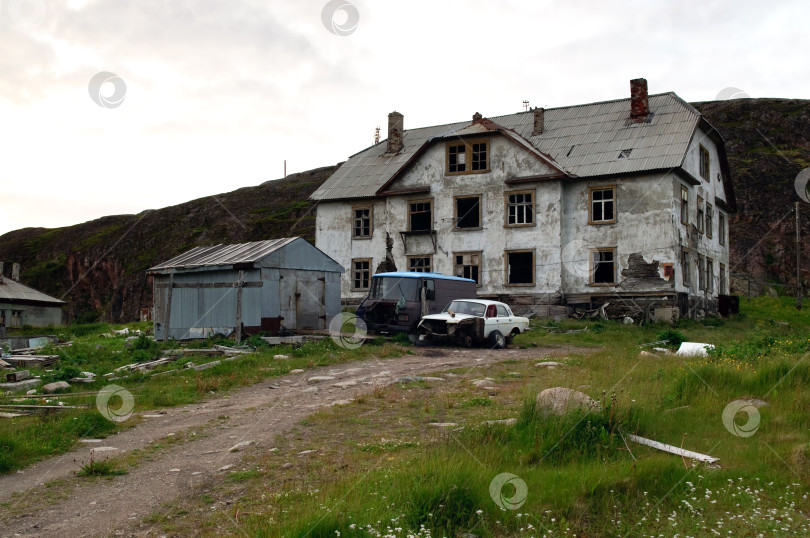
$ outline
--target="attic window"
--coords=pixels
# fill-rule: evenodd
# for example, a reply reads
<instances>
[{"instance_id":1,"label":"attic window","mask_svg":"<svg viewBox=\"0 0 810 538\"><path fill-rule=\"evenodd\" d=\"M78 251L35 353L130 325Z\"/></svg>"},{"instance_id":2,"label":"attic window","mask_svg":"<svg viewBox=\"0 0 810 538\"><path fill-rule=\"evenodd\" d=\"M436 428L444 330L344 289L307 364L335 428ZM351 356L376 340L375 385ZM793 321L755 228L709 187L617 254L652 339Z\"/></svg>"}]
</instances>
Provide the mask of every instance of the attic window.
<instances>
[{"instance_id":1,"label":"attic window","mask_svg":"<svg viewBox=\"0 0 810 538\"><path fill-rule=\"evenodd\" d=\"M617 158L618 160L629 158L630 154L631 154L633 150L632 148L630 149L625 149L621 150L621 151Z\"/></svg>"},{"instance_id":2,"label":"attic window","mask_svg":"<svg viewBox=\"0 0 810 538\"><path fill-rule=\"evenodd\" d=\"M478 173L489 171L488 142L484 140L474 140L466 142L457 142L449 143L446 150L447 174Z\"/></svg>"},{"instance_id":3,"label":"attic window","mask_svg":"<svg viewBox=\"0 0 810 538\"><path fill-rule=\"evenodd\" d=\"M704 146L700 145L699 148L699 156L700 176L704 179L708 181L710 178L710 155L708 150Z\"/></svg>"}]
</instances>

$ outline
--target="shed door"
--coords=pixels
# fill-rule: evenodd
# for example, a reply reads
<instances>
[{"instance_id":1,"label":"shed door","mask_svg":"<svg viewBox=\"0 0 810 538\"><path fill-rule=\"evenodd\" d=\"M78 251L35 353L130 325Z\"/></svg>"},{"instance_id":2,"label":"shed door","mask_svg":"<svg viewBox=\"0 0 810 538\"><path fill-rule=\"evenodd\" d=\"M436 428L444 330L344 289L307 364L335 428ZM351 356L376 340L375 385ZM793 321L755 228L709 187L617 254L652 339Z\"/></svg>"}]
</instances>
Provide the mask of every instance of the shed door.
<instances>
[{"instance_id":1,"label":"shed door","mask_svg":"<svg viewBox=\"0 0 810 538\"><path fill-rule=\"evenodd\" d=\"M296 329L296 291L296 272L292 270L285 270L283 269L279 271L280 276L279 285L279 314L282 318L281 325L288 329Z\"/></svg>"},{"instance_id":2,"label":"shed door","mask_svg":"<svg viewBox=\"0 0 810 538\"><path fill-rule=\"evenodd\" d=\"M296 312L296 317L298 325L297 329L326 329L325 316L325 279L317 273L300 271L297 275Z\"/></svg>"}]
</instances>

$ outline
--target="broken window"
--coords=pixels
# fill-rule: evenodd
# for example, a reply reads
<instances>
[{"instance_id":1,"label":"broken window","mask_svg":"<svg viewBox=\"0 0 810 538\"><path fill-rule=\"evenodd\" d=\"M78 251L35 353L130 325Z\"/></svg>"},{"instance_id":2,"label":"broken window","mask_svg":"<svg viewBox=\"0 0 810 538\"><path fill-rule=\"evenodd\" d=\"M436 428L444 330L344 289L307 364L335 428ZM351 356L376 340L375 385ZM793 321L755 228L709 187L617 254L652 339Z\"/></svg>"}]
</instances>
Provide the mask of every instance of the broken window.
<instances>
[{"instance_id":1,"label":"broken window","mask_svg":"<svg viewBox=\"0 0 810 538\"><path fill-rule=\"evenodd\" d=\"M707 275L706 288L709 293L713 293L714 289L713 280L714 275L713 268L713 261L711 258L707 258L706 263L706 271Z\"/></svg>"},{"instance_id":2,"label":"broken window","mask_svg":"<svg viewBox=\"0 0 810 538\"><path fill-rule=\"evenodd\" d=\"M724 264L720 264L719 277L719 286L718 290L719 294L727 294L726 273L726 267Z\"/></svg>"},{"instance_id":3,"label":"broken window","mask_svg":"<svg viewBox=\"0 0 810 538\"><path fill-rule=\"evenodd\" d=\"M432 201L430 200L413 201L409 203L409 222L411 231L426 231L432 229Z\"/></svg>"},{"instance_id":4,"label":"broken window","mask_svg":"<svg viewBox=\"0 0 810 538\"><path fill-rule=\"evenodd\" d=\"M507 271L507 285L533 285L535 273L534 260L534 250L527 250L525 251L511 251L506 253Z\"/></svg>"},{"instance_id":5,"label":"broken window","mask_svg":"<svg viewBox=\"0 0 810 538\"><path fill-rule=\"evenodd\" d=\"M524 226L534 224L534 220L533 191L523 191L521 192L510 192L506 194L507 212L507 226Z\"/></svg>"},{"instance_id":6,"label":"broken window","mask_svg":"<svg viewBox=\"0 0 810 538\"><path fill-rule=\"evenodd\" d=\"M615 284L616 267L615 262L615 249L595 249L591 251L591 284Z\"/></svg>"},{"instance_id":7,"label":"broken window","mask_svg":"<svg viewBox=\"0 0 810 538\"><path fill-rule=\"evenodd\" d=\"M369 288L370 282L370 277L371 259L354 259L352 262L352 269L353 273L352 286L352 290L364 290Z\"/></svg>"},{"instance_id":8,"label":"broken window","mask_svg":"<svg viewBox=\"0 0 810 538\"><path fill-rule=\"evenodd\" d=\"M456 223L456 229L481 228L480 201L480 196L474 196L470 197L455 197Z\"/></svg>"},{"instance_id":9,"label":"broken window","mask_svg":"<svg viewBox=\"0 0 810 538\"><path fill-rule=\"evenodd\" d=\"M704 233L704 219L703 198L699 196L697 198L697 220L696 225L699 233Z\"/></svg>"},{"instance_id":10,"label":"broken window","mask_svg":"<svg viewBox=\"0 0 810 538\"><path fill-rule=\"evenodd\" d=\"M372 218L371 220L372 211L371 207L357 207L353 209L354 217L353 238L370 238L372 231Z\"/></svg>"},{"instance_id":11,"label":"broken window","mask_svg":"<svg viewBox=\"0 0 810 538\"><path fill-rule=\"evenodd\" d=\"M686 186L681 186L681 210L680 215L681 223L688 226L688 190Z\"/></svg>"},{"instance_id":12,"label":"broken window","mask_svg":"<svg viewBox=\"0 0 810 538\"><path fill-rule=\"evenodd\" d=\"M706 287L706 263L704 255L698 255L698 289L703 291Z\"/></svg>"},{"instance_id":13,"label":"broken window","mask_svg":"<svg viewBox=\"0 0 810 538\"><path fill-rule=\"evenodd\" d=\"M726 241L726 216L721 212L719 213L718 228L718 239L720 245L725 245Z\"/></svg>"},{"instance_id":14,"label":"broken window","mask_svg":"<svg viewBox=\"0 0 810 538\"><path fill-rule=\"evenodd\" d=\"M706 205L706 221L705 225L706 235L709 239L713 237L713 206L707 202Z\"/></svg>"},{"instance_id":15,"label":"broken window","mask_svg":"<svg viewBox=\"0 0 810 538\"><path fill-rule=\"evenodd\" d=\"M595 187L589 188L589 206L590 208L589 223L593 224L598 223L611 223L616 221L615 210L615 187Z\"/></svg>"},{"instance_id":16,"label":"broken window","mask_svg":"<svg viewBox=\"0 0 810 538\"><path fill-rule=\"evenodd\" d=\"M408 270L411 272L432 272L431 268L432 256L408 256Z\"/></svg>"},{"instance_id":17,"label":"broken window","mask_svg":"<svg viewBox=\"0 0 810 538\"><path fill-rule=\"evenodd\" d=\"M23 311L19 310L11 310L10 327L22 327Z\"/></svg>"},{"instance_id":18,"label":"broken window","mask_svg":"<svg viewBox=\"0 0 810 538\"><path fill-rule=\"evenodd\" d=\"M454 263L454 272L455 276L474 280L479 287L481 283L480 277L481 269L480 263L481 257L481 252L458 252L454 254L455 265Z\"/></svg>"},{"instance_id":19,"label":"broken window","mask_svg":"<svg viewBox=\"0 0 810 538\"><path fill-rule=\"evenodd\" d=\"M701 144L699 149L700 155L700 164L699 162L700 170L700 176L706 180L710 180L710 155L708 150L703 146Z\"/></svg>"},{"instance_id":20,"label":"broken window","mask_svg":"<svg viewBox=\"0 0 810 538\"><path fill-rule=\"evenodd\" d=\"M689 249L682 249L682 261L683 283L686 287L690 285L690 274L689 253Z\"/></svg>"},{"instance_id":21,"label":"broken window","mask_svg":"<svg viewBox=\"0 0 810 538\"><path fill-rule=\"evenodd\" d=\"M480 172L484 172L489 170L488 146L488 141L475 140L477 141L459 142L454 142L447 145L447 174L453 174Z\"/></svg>"}]
</instances>

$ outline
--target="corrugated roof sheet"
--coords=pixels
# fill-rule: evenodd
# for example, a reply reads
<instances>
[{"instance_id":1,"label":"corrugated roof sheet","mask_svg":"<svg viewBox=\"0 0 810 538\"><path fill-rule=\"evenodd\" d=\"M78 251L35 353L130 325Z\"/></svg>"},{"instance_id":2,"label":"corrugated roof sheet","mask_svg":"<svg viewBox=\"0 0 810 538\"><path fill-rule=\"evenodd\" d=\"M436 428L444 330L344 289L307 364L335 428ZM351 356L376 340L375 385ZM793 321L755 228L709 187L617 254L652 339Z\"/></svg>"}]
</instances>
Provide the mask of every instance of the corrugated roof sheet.
<instances>
[{"instance_id":1,"label":"corrugated roof sheet","mask_svg":"<svg viewBox=\"0 0 810 538\"><path fill-rule=\"evenodd\" d=\"M233 244L202 247L196 247L180 255L150 269L148 271L155 271L180 268L191 268L208 266L231 265L241 263L250 263L258 261L273 252L299 238L298 237L286 238L238 244Z\"/></svg>"},{"instance_id":2,"label":"corrugated roof sheet","mask_svg":"<svg viewBox=\"0 0 810 538\"><path fill-rule=\"evenodd\" d=\"M543 135L532 136L534 117L533 110L488 119L500 126L512 130L538 151L550 157L560 169L572 176L586 177L679 167L700 118L700 112L671 92L649 96L649 104L652 115L650 123L629 123L630 98L545 110ZM318 201L374 197L379 189L427 142L433 139L483 132L491 129L467 121L457 123L407 130L403 134L404 149L396 155L387 155L385 140L351 157L320 187L312 194L311 199ZM627 149L633 150L627 158L618 159L620 152Z\"/></svg>"},{"instance_id":3,"label":"corrugated roof sheet","mask_svg":"<svg viewBox=\"0 0 810 538\"><path fill-rule=\"evenodd\" d=\"M3 278L3 282L0 286L0 302L5 301L30 301L44 303L51 303L57 305L65 304L65 302L45 294L16 281L7 278Z\"/></svg>"}]
</instances>

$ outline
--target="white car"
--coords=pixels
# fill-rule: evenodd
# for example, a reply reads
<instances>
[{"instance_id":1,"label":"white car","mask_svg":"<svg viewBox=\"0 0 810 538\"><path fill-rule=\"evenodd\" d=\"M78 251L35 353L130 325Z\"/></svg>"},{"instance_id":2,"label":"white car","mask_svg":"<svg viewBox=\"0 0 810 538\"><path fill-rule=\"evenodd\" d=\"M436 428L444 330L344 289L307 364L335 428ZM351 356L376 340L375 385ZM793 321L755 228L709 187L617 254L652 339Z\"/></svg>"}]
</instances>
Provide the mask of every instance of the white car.
<instances>
[{"instance_id":1,"label":"white car","mask_svg":"<svg viewBox=\"0 0 810 538\"><path fill-rule=\"evenodd\" d=\"M509 306L501 302L479 299L457 299L448 304L441 313L424 316L419 323L417 330L420 340L431 339L448 339L469 347L475 344L485 343L493 348L500 349L506 346L514 336L527 330L529 325L528 318L514 315Z\"/></svg>"}]
</instances>

